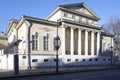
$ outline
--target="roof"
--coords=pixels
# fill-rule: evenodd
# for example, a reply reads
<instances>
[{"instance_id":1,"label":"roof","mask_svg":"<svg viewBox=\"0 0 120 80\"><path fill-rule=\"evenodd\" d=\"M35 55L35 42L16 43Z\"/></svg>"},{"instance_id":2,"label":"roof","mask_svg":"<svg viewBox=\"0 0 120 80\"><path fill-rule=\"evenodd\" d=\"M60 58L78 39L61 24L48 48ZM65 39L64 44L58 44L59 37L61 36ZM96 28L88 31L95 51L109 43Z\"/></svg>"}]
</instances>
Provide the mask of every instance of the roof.
<instances>
[{"instance_id":1,"label":"roof","mask_svg":"<svg viewBox=\"0 0 120 80\"><path fill-rule=\"evenodd\" d=\"M10 19L8 22L6 33L8 33L10 29L11 28L13 23L17 23L18 25L19 21L20 20L14 19Z\"/></svg>"},{"instance_id":2,"label":"roof","mask_svg":"<svg viewBox=\"0 0 120 80\"><path fill-rule=\"evenodd\" d=\"M115 37L115 35L110 33L101 32L102 35L104 36Z\"/></svg>"},{"instance_id":3,"label":"roof","mask_svg":"<svg viewBox=\"0 0 120 80\"><path fill-rule=\"evenodd\" d=\"M56 27L57 23L53 21L49 21L47 20L34 17L23 15L21 19L19 20L13 19L9 20L7 30L6 32L8 33L11 28L13 23L17 23L17 27L16 25L17 29L19 26L20 25L26 20L40 23L45 23L46 25L46 23L50 25L55 25Z\"/></svg>"},{"instance_id":4,"label":"roof","mask_svg":"<svg viewBox=\"0 0 120 80\"><path fill-rule=\"evenodd\" d=\"M58 24L56 22L43 19L34 17L23 15L23 18L26 20L28 20L36 22L40 22L49 24L54 25Z\"/></svg>"},{"instance_id":5,"label":"roof","mask_svg":"<svg viewBox=\"0 0 120 80\"><path fill-rule=\"evenodd\" d=\"M93 10L89 8L86 4L82 2L83 3L78 3L70 4L60 5L45 18L48 19L55 13L59 10L63 10L71 12L75 14L81 15L85 17L92 18L95 20L99 20L100 18L99 19L98 15L95 15L97 14L93 11L91 11ZM83 7L89 11L93 16L94 14L94 17L86 14L80 13L82 12L75 11L68 9L71 7L75 7L76 6Z\"/></svg>"}]
</instances>

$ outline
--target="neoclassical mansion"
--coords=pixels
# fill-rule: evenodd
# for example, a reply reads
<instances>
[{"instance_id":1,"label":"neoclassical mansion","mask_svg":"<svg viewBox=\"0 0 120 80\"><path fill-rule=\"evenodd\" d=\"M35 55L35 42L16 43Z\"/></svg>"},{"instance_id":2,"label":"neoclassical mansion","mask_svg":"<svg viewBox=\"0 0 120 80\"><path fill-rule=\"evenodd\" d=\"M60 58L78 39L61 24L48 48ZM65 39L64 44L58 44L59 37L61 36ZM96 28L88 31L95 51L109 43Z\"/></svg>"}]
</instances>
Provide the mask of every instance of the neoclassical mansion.
<instances>
[{"instance_id":1,"label":"neoclassical mansion","mask_svg":"<svg viewBox=\"0 0 120 80\"><path fill-rule=\"evenodd\" d=\"M92 65L109 64L111 60L110 53L110 47L113 47L113 39L114 35L109 34L101 32L101 27L97 22L101 19L84 3L74 3L76 4L71 4L61 5L59 6L53 11L44 19L37 18L23 15L20 20L13 19L9 20L7 29L8 41L9 45L8 46L9 50L8 50L10 54L18 54L23 56L20 58L25 60L21 61L27 64L21 64L21 66L28 66L27 59L29 53L31 56L31 64L29 64L33 67L42 66L55 66L56 52L54 44L54 41L57 33L57 25L58 29L58 34L60 38L61 42L61 45L58 52L59 56L59 64L60 66L69 65ZM60 25L58 27L57 23L57 20L61 19L61 25Z\"/></svg>"}]
</instances>

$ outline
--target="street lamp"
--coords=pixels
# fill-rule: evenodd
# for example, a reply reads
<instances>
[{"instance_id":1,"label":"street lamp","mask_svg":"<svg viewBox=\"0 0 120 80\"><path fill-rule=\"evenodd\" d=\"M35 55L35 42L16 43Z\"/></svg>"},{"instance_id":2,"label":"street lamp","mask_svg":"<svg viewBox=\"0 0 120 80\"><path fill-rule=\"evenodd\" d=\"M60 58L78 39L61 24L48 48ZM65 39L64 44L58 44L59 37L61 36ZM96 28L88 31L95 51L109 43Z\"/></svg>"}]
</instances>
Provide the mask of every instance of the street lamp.
<instances>
[{"instance_id":1,"label":"street lamp","mask_svg":"<svg viewBox=\"0 0 120 80\"><path fill-rule=\"evenodd\" d=\"M57 33L56 37L54 41L54 45L56 52L56 72L58 72L58 51L60 47L61 43L60 38L58 35L58 28L61 24L61 20L57 20Z\"/></svg>"},{"instance_id":2,"label":"street lamp","mask_svg":"<svg viewBox=\"0 0 120 80\"><path fill-rule=\"evenodd\" d=\"M111 67L113 63L113 47L112 46L110 47L111 51Z\"/></svg>"}]
</instances>

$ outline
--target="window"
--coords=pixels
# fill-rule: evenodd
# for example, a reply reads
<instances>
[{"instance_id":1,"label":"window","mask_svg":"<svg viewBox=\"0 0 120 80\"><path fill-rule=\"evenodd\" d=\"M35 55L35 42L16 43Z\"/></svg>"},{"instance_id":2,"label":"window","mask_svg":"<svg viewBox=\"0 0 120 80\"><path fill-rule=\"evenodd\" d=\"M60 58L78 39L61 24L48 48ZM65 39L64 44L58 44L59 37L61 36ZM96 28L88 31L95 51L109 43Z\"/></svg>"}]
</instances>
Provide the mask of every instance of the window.
<instances>
[{"instance_id":1,"label":"window","mask_svg":"<svg viewBox=\"0 0 120 80\"><path fill-rule=\"evenodd\" d=\"M67 62L70 62L71 60L72 59L67 59Z\"/></svg>"},{"instance_id":2,"label":"window","mask_svg":"<svg viewBox=\"0 0 120 80\"><path fill-rule=\"evenodd\" d=\"M110 57L108 60L109 61L111 61Z\"/></svg>"},{"instance_id":3,"label":"window","mask_svg":"<svg viewBox=\"0 0 120 80\"><path fill-rule=\"evenodd\" d=\"M72 15L72 19L75 19L75 15Z\"/></svg>"},{"instance_id":4,"label":"window","mask_svg":"<svg viewBox=\"0 0 120 80\"><path fill-rule=\"evenodd\" d=\"M26 56L23 56L23 59L26 59Z\"/></svg>"},{"instance_id":5,"label":"window","mask_svg":"<svg viewBox=\"0 0 120 80\"><path fill-rule=\"evenodd\" d=\"M82 59L83 63L85 60L86 59Z\"/></svg>"},{"instance_id":6,"label":"window","mask_svg":"<svg viewBox=\"0 0 120 80\"><path fill-rule=\"evenodd\" d=\"M98 61L98 59L95 59L95 61Z\"/></svg>"},{"instance_id":7,"label":"window","mask_svg":"<svg viewBox=\"0 0 120 80\"><path fill-rule=\"evenodd\" d=\"M32 35L32 50L38 50L38 33L36 31L35 35Z\"/></svg>"},{"instance_id":8,"label":"window","mask_svg":"<svg viewBox=\"0 0 120 80\"><path fill-rule=\"evenodd\" d=\"M86 19L86 24L89 24L89 19Z\"/></svg>"},{"instance_id":9,"label":"window","mask_svg":"<svg viewBox=\"0 0 120 80\"><path fill-rule=\"evenodd\" d=\"M64 17L67 17L67 13L64 13Z\"/></svg>"},{"instance_id":10,"label":"window","mask_svg":"<svg viewBox=\"0 0 120 80\"><path fill-rule=\"evenodd\" d=\"M80 59L75 59L76 62L80 61L78 60Z\"/></svg>"},{"instance_id":11,"label":"window","mask_svg":"<svg viewBox=\"0 0 120 80\"><path fill-rule=\"evenodd\" d=\"M89 59L89 61L92 61L92 59Z\"/></svg>"},{"instance_id":12,"label":"window","mask_svg":"<svg viewBox=\"0 0 120 80\"><path fill-rule=\"evenodd\" d=\"M37 62L39 60L37 59L32 59L32 62Z\"/></svg>"},{"instance_id":13,"label":"window","mask_svg":"<svg viewBox=\"0 0 120 80\"><path fill-rule=\"evenodd\" d=\"M82 17L79 17L79 22L83 23L82 22Z\"/></svg>"},{"instance_id":14,"label":"window","mask_svg":"<svg viewBox=\"0 0 120 80\"><path fill-rule=\"evenodd\" d=\"M92 24L94 24L94 21L92 19Z\"/></svg>"},{"instance_id":15,"label":"window","mask_svg":"<svg viewBox=\"0 0 120 80\"><path fill-rule=\"evenodd\" d=\"M48 45L49 41L48 43L49 35L48 33L47 35L43 37L43 49L46 51L48 51Z\"/></svg>"},{"instance_id":16,"label":"window","mask_svg":"<svg viewBox=\"0 0 120 80\"><path fill-rule=\"evenodd\" d=\"M103 60L104 61L106 61L105 57Z\"/></svg>"},{"instance_id":17,"label":"window","mask_svg":"<svg viewBox=\"0 0 120 80\"><path fill-rule=\"evenodd\" d=\"M48 59L44 59L44 62L48 62Z\"/></svg>"},{"instance_id":18,"label":"window","mask_svg":"<svg viewBox=\"0 0 120 80\"><path fill-rule=\"evenodd\" d=\"M56 62L56 59L54 59L54 62Z\"/></svg>"},{"instance_id":19,"label":"window","mask_svg":"<svg viewBox=\"0 0 120 80\"><path fill-rule=\"evenodd\" d=\"M66 55L70 55L70 52L66 50Z\"/></svg>"}]
</instances>

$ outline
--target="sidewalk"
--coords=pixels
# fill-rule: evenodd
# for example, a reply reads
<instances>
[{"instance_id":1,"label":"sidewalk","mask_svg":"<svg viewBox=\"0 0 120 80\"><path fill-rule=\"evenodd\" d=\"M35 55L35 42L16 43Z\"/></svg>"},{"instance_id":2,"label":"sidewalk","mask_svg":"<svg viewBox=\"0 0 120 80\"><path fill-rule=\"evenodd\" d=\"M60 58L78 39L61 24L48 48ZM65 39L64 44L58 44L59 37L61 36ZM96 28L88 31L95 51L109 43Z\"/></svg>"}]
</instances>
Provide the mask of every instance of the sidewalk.
<instances>
[{"instance_id":1,"label":"sidewalk","mask_svg":"<svg viewBox=\"0 0 120 80\"><path fill-rule=\"evenodd\" d=\"M76 72L80 71L78 72L89 71L99 70L112 69L116 69L120 67L114 67L102 66L98 66L96 67L78 67L64 68L59 68L59 72L57 72L56 73L55 68L40 69L35 69L25 70L21 70L20 69L19 74L16 75L13 70L0 70L0 79L8 78L13 77L21 77L28 76L43 75L48 75L59 74L63 74L71 72Z\"/></svg>"}]
</instances>

